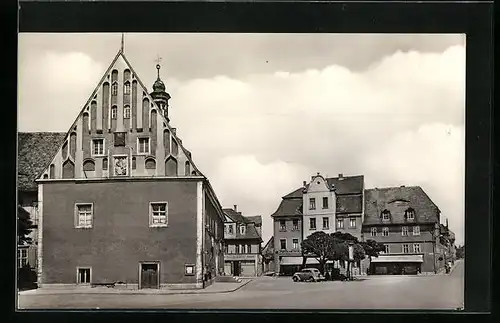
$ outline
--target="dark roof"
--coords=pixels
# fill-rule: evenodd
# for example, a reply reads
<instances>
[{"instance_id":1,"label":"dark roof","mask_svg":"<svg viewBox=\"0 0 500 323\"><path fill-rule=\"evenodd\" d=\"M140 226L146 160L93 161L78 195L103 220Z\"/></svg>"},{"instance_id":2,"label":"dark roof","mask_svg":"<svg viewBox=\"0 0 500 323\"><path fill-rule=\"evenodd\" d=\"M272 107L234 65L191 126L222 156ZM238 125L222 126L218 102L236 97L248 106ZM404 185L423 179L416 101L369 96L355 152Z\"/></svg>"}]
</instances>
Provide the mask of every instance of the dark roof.
<instances>
[{"instance_id":1,"label":"dark roof","mask_svg":"<svg viewBox=\"0 0 500 323\"><path fill-rule=\"evenodd\" d=\"M337 195L352 194L363 194L364 179L364 175L357 175L355 176L344 176L341 178L338 177L334 178L327 178L327 184L331 187L332 183L335 187L335 192ZM302 187L282 197L285 199L292 198L297 198L302 197L303 192L303 187ZM306 184L306 188L308 188L310 184Z\"/></svg>"},{"instance_id":2,"label":"dark roof","mask_svg":"<svg viewBox=\"0 0 500 323\"><path fill-rule=\"evenodd\" d=\"M242 212L237 212L230 208L223 208L223 212L236 223L246 223L245 217L240 213Z\"/></svg>"},{"instance_id":3,"label":"dark roof","mask_svg":"<svg viewBox=\"0 0 500 323\"><path fill-rule=\"evenodd\" d=\"M65 137L67 133L53 132L34 132L24 133L18 133L18 190L23 191L37 191L37 185L35 181L38 177L45 169L53 158Z\"/></svg>"},{"instance_id":4,"label":"dark roof","mask_svg":"<svg viewBox=\"0 0 500 323\"><path fill-rule=\"evenodd\" d=\"M242 215L241 212L236 212L234 209L228 208L223 209L225 214L238 224L246 224L246 230L244 235L240 234L238 227L236 228L235 237L230 238L226 238L226 240L237 239L259 239L260 242L262 242L262 239L255 226L261 225L262 221L261 216L251 216L247 217Z\"/></svg>"},{"instance_id":5,"label":"dark roof","mask_svg":"<svg viewBox=\"0 0 500 323\"><path fill-rule=\"evenodd\" d=\"M262 250L262 254L264 257L268 256L272 256L274 253L274 236L271 236L271 237L267 242L263 248Z\"/></svg>"},{"instance_id":6,"label":"dark roof","mask_svg":"<svg viewBox=\"0 0 500 323\"><path fill-rule=\"evenodd\" d=\"M283 199L278 207L278 209L270 216L272 217L289 216L298 216L302 215L302 198L298 199Z\"/></svg>"},{"instance_id":7,"label":"dark roof","mask_svg":"<svg viewBox=\"0 0 500 323\"><path fill-rule=\"evenodd\" d=\"M262 217L259 215L255 216L247 216L243 217L249 222L247 223L255 223L257 225L262 225Z\"/></svg>"},{"instance_id":8,"label":"dark roof","mask_svg":"<svg viewBox=\"0 0 500 323\"><path fill-rule=\"evenodd\" d=\"M262 223L262 219L260 215L254 216L244 216L239 212L234 211L234 209L228 208L223 209L223 210L226 215L231 218L234 222L239 223L244 223L248 224L250 223L254 223L257 225L261 225Z\"/></svg>"},{"instance_id":9,"label":"dark roof","mask_svg":"<svg viewBox=\"0 0 500 323\"><path fill-rule=\"evenodd\" d=\"M260 243L261 241L262 243L262 239L257 230L253 224L247 224L246 227L245 233L244 235L240 234L240 232L238 228L236 228L236 234L234 238L229 238L225 240L228 240L235 239L239 240L254 239L258 239Z\"/></svg>"},{"instance_id":10,"label":"dark roof","mask_svg":"<svg viewBox=\"0 0 500 323\"><path fill-rule=\"evenodd\" d=\"M415 218L414 223L434 223L439 222L438 214L439 210L438 208L423 190L420 186L407 187L403 186L401 187L396 187L369 189L365 190L365 210L364 225L377 224L382 224L381 216L381 212L386 209L391 212L391 220L389 223L398 224L408 223L405 218L405 210L409 208L414 209L414 214Z\"/></svg>"},{"instance_id":11,"label":"dark roof","mask_svg":"<svg viewBox=\"0 0 500 323\"><path fill-rule=\"evenodd\" d=\"M363 197L360 195L338 195L336 198L336 212L337 214L348 213L361 213L362 211Z\"/></svg>"}]
</instances>

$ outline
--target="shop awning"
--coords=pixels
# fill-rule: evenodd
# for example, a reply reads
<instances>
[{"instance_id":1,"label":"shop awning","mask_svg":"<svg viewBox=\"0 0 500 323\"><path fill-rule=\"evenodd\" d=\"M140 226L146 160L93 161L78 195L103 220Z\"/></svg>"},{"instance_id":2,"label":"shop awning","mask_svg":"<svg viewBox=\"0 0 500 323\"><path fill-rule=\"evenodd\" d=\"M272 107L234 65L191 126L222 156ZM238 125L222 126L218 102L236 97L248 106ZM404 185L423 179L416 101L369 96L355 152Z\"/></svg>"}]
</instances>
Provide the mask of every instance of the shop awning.
<instances>
[{"instance_id":1,"label":"shop awning","mask_svg":"<svg viewBox=\"0 0 500 323\"><path fill-rule=\"evenodd\" d=\"M280 264L283 265L302 265L302 261L303 261L302 257L289 257L285 256L281 258ZM315 258L307 258L306 264L317 264L319 263L317 259ZM334 261L327 261L327 263L331 263Z\"/></svg>"},{"instance_id":2,"label":"shop awning","mask_svg":"<svg viewBox=\"0 0 500 323\"><path fill-rule=\"evenodd\" d=\"M381 255L378 257L372 257L371 262L375 263L392 262L418 262L422 263L423 261L423 255Z\"/></svg>"}]
</instances>

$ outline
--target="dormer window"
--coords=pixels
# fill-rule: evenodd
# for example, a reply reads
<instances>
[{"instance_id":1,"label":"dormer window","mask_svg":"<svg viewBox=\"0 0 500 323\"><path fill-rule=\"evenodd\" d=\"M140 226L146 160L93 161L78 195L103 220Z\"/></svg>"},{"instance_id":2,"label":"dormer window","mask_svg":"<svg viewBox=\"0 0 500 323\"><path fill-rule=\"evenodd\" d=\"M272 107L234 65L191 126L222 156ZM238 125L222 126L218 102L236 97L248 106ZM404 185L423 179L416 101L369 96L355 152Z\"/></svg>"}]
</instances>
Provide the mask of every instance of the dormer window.
<instances>
[{"instance_id":1,"label":"dormer window","mask_svg":"<svg viewBox=\"0 0 500 323\"><path fill-rule=\"evenodd\" d=\"M385 222L386 221L390 220L390 211L386 210L385 209L382 213L382 218Z\"/></svg>"},{"instance_id":2,"label":"dormer window","mask_svg":"<svg viewBox=\"0 0 500 323\"><path fill-rule=\"evenodd\" d=\"M239 228L240 230L240 234L243 235L245 234L246 229L245 225L241 225Z\"/></svg>"},{"instance_id":3,"label":"dormer window","mask_svg":"<svg viewBox=\"0 0 500 323\"><path fill-rule=\"evenodd\" d=\"M408 208L410 209L407 209L405 213L406 213L406 219L409 220L414 220L414 210L412 208Z\"/></svg>"}]
</instances>

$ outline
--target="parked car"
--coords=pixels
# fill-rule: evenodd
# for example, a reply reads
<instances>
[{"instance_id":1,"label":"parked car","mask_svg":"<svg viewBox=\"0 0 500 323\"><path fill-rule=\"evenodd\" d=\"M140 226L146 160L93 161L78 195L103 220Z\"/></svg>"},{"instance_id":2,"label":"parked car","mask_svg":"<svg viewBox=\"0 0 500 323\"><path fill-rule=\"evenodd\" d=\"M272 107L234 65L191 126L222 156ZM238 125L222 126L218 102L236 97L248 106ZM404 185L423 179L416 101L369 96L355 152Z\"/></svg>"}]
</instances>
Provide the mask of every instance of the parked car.
<instances>
[{"instance_id":1,"label":"parked car","mask_svg":"<svg viewBox=\"0 0 500 323\"><path fill-rule=\"evenodd\" d=\"M300 271L295 273L292 277L293 281L296 282L301 281L314 282L321 281L325 280L325 277L320 273L318 269L314 268L305 268Z\"/></svg>"},{"instance_id":2,"label":"parked car","mask_svg":"<svg viewBox=\"0 0 500 323\"><path fill-rule=\"evenodd\" d=\"M346 281L348 277L345 274L341 273L339 268L336 268L332 269L331 277L330 277L332 281L340 280L341 281Z\"/></svg>"}]
</instances>

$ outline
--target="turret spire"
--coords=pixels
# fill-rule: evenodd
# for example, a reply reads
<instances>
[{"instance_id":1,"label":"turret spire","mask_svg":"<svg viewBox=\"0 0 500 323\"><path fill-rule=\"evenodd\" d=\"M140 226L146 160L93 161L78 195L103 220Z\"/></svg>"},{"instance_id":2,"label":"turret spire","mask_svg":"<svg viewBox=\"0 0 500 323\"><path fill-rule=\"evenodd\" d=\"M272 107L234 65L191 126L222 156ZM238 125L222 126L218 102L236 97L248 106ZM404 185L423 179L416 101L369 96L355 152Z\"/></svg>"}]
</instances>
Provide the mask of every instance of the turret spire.
<instances>
[{"instance_id":1,"label":"turret spire","mask_svg":"<svg viewBox=\"0 0 500 323\"><path fill-rule=\"evenodd\" d=\"M170 95L166 92L166 88L164 83L160 78L160 71L161 67L160 63L162 59L158 54L156 61L157 79L153 85L153 91L151 95L159 107L163 110L163 114L167 120L167 122L169 121L168 114L168 106L169 108L168 100L170 99Z\"/></svg>"}]
</instances>

